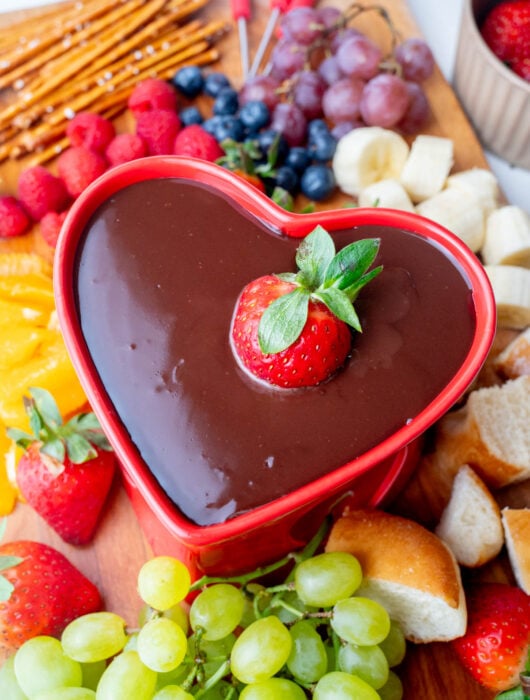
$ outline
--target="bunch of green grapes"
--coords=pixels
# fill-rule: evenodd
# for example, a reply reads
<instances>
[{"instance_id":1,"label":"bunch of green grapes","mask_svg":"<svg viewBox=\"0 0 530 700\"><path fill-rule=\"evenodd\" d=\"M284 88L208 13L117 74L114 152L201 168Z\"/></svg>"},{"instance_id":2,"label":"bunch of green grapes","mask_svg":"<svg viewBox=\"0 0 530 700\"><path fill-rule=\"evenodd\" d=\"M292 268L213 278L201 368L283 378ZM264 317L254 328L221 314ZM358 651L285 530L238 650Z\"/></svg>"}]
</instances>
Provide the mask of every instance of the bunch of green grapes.
<instances>
[{"instance_id":1,"label":"bunch of green grapes","mask_svg":"<svg viewBox=\"0 0 530 700\"><path fill-rule=\"evenodd\" d=\"M15 700L171 700L305 700L401 700L403 693L400 679L393 669L404 659L407 644L400 628L381 604L355 593L363 580L360 562L349 553L298 554L295 565L284 584L264 587L255 578L285 564L285 560L251 574L224 580L204 578L192 585L187 568L177 559L161 555L146 562L138 574L138 591L143 603L137 629L127 629L124 619L111 612L97 612L78 617L66 627L60 640L40 635L26 642L0 669L0 697Z\"/></svg>"}]
</instances>

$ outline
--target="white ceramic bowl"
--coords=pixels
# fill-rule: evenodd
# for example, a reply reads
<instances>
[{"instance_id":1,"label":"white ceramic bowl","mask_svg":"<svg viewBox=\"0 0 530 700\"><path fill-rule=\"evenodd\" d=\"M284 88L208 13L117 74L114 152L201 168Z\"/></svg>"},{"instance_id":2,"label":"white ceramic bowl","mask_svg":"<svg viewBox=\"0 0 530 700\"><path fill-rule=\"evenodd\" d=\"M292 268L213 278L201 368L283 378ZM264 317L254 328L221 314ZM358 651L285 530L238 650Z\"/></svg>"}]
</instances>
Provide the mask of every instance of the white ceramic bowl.
<instances>
[{"instance_id":1,"label":"white ceramic bowl","mask_svg":"<svg viewBox=\"0 0 530 700\"><path fill-rule=\"evenodd\" d=\"M499 0L464 0L460 32L455 67L454 85L459 98L477 132L482 144L489 150L514 165L530 169L530 83L522 79L493 54L482 38L479 28L489 10L497 4Z\"/></svg>"}]
</instances>

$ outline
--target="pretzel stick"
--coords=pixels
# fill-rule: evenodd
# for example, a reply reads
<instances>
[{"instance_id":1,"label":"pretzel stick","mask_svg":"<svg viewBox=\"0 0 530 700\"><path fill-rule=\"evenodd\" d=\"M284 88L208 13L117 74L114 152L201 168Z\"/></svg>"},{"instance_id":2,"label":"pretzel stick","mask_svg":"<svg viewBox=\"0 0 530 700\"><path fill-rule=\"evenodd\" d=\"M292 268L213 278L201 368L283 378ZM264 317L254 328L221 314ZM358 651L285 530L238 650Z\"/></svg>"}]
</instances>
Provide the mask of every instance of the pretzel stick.
<instances>
[{"instance_id":1,"label":"pretzel stick","mask_svg":"<svg viewBox=\"0 0 530 700\"><path fill-rule=\"evenodd\" d=\"M0 80L0 89L11 85L15 86L15 81L28 77L33 73L40 73L41 82L45 75L55 70L55 63L54 59L70 51L78 45L96 35L104 28L116 20L116 15L120 16L129 12L129 8L122 5L118 12L108 13L107 16L95 22L90 22L86 27L82 28L69 36L65 36L64 28L60 30L58 37L51 40L46 51L41 52L29 61L21 55L19 61L13 61L14 68L2 76ZM145 0L132 0L135 6L142 4ZM0 70L0 75L4 72Z\"/></svg>"},{"instance_id":2,"label":"pretzel stick","mask_svg":"<svg viewBox=\"0 0 530 700\"><path fill-rule=\"evenodd\" d=\"M76 84L76 90L72 96L71 87L68 83L58 88L56 92L48 96L46 104L42 103L18 114L14 122L21 128L27 128L41 117L45 118L45 114L65 101L80 93L86 93L101 86L108 87L116 83L116 74L106 78L101 74L84 83L79 75ZM187 41L193 41L204 37L197 31L201 24L196 21L188 24L185 29L180 28L171 35L172 41L170 46L166 53L177 50L183 45L180 36L193 33L192 38ZM123 66L131 70L131 60L129 56L123 63ZM142 56L142 60L159 60L155 54L146 58Z\"/></svg>"},{"instance_id":3,"label":"pretzel stick","mask_svg":"<svg viewBox=\"0 0 530 700\"><path fill-rule=\"evenodd\" d=\"M103 4L94 9L83 14L74 17L65 23L50 27L39 27L34 35L28 38L25 43L18 42L11 55L7 54L3 55L1 65L3 69L1 72L25 62L34 55L39 54L46 48L58 41L63 43L63 38L69 35L72 30L76 32L77 28L87 23L90 30L92 20L105 12L108 14L108 7ZM116 12L120 14L128 13L129 11L123 0L121 0L122 7L117 9ZM145 0L132 0L136 4ZM110 14L115 12L113 9Z\"/></svg>"},{"instance_id":4,"label":"pretzel stick","mask_svg":"<svg viewBox=\"0 0 530 700\"><path fill-rule=\"evenodd\" d=\"M107 50L108 46L107 40L118 41L133 32L159 9L163 6L166 0L151 0L146 7L142 8L131 17L126 17L120 23L119 28L115 27L105 33L101 40L95 44L92 50L77 52L78 56L66 62L65 66L61 66L62 70L58 71L43 85L33 90L31 84L22 96L22 102L27 106L35 104L49 93L55 87L74 77L79 70ZM3 112L2 119L14 118L21 110L19 101Z\"/></svg>"}]
</instances>

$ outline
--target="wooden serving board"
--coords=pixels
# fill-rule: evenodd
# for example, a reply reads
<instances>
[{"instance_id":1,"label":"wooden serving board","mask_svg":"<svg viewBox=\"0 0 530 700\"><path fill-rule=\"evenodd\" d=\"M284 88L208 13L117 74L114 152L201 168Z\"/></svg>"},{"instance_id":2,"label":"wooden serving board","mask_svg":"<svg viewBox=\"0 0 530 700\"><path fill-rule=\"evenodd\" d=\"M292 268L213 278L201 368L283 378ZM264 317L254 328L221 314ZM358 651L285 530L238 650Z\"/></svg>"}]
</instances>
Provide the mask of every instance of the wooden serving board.
<instances>
[{"instance_id":1,"label":"wooden serving board","mask_svg":"<svg viewBox=\"0 0 530 700\"><path fill-rule=\"evenodd\" d=\"M140 602L136 592L136 577L139 567L152 554L119 481L115 486L95 539L88 547L75 547L67 545L26 505L19 504L8 520L5 540L32 539L50 544L62 552L100 588L108 609L120 614L134 627ZM472 700L490 700L494 695L478 686L463 670L447 643L417 646L410 645L407 657L399 672L404 683L406 700L439 700L444 697ZM455 146L455 170L488 166L480 145L458 101L440 72L437 68L425 86L432 110L432 119L422 132L451 137ZM220 69L229 75L236 86L241 85L238 32L231 21L227 0L211 0L202 12L210 19L224 18L233 28L217 45L221 53ZM379 4L387 9L396 27L404 37L421 35L404 0L380 0ZM0 252L15 251L35 251L51 260L51 252L36 231L12 241L0 241ZM265 26L269 11L267 0L253 0L249 34L251 51L257 47ZM15 194L18 174L25 162L10 162L0 165L0 194ZM409 497L401 510L414 517L415 507L437 497L428 484L419 483L409 490ZM387 29L380 18L372 13L355 24L383 44L389 41ZM479 573L485 579L510 580L510 571L505 561L501 558ZM10 22L20 17L21 12L0 16L0 31L6 31ZM329 208L342 205L346 198L339 196L318 207ZM530 503L526 493L517 490L511 497L516 502ZM349 6L345 0L328 3L343 8ZM0 99L9 99L9 95L0 95Z\"/></svg>"}]
</instances>

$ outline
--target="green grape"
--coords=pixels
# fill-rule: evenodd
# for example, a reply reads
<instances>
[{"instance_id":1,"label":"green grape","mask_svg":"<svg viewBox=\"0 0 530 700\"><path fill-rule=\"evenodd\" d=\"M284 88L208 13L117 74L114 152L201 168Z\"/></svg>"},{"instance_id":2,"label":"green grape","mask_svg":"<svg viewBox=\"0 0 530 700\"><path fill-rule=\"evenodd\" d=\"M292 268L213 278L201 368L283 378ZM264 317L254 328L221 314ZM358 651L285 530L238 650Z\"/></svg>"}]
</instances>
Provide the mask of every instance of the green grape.
<instances>
[{"instance_id":1,"label":"green grape","mask_svg":"<svg viewBox=\"0 0 530 700\"><path fill-rule=\"evenodd\" d=\"M82 685L83 687L95 690L103 672L106 667L106 663L103 659L102 661L90 663L81 663L82 673Z\"/></svg>"},{"instance_id":2,"label":"green grape","mask_svg":"<svg viewBox=\"0 0 530 700\"><path fill-rule=\"evenodd\" d=\"M403 685L398 675L394 672L390 670L388 679L385 685L378 690L381 700L402 700L403 696Z\"/></svg>"},{"instance_id":3,"label":"green grape","mask_svg":"<svg viewBox=\"0 0 530 700\"><path fill-rule=\"evenodd\" d=\"M138 632L134 632L134 633L129 634L127 638L127 641L123 649L125 651L137 651Z\"/></svg>"},{"instance_id":4,"label":"green grape","mask_svg":"<svg viewBox=\"0 0 530 700\"><path fill-rule=\"evenodd\" d=\"M383 652L379 646L359 646L352 644L346 644L340 647L338 657L339 669L353 675L357 675L377 690L386 683L389 673L389 668L387 660Z\"/></svg>"},{"instance_id":5,"label":"green grape","mask_svg":"<svg viewBox=\"0 0 530 700\"><path fill-rule=\"evenodd\" d=\"M175 669L183 662L187 648L187 639L185 633L178 624L167 618L159 617L151 620L139 631L137 641L137 652L142 662L149 668L157 672L167 672Z\"/></svg>"},{"instance_id":6,"label":"green grape","mask_svg":"<svg viewBox=\"0 0 530 700\"><path fill-rule=\"evenodd\" d=\"M176 685L168 685L161 689L153 695L153 700L193 700L194 696L189 693L180 687Z\"/></svg>"},{"instance_id":7,"label":"green grape","mask_svg":"<svg viewBox=\"0 0 530 700\"><path fill-rule=\"evenodd\" d=\"M98 685L96 693L96 700L143 700L151 700L155 690L157 674L142 663L137 652L133 651L124 651L113 659L104 672Z\"/></svg>"},{"instance_id":8,"label":"green grape","mask_svg":"<svg viewBox=\"0 0 530 700\"><path fill-rule=\"evenodd\" d=\"M406 654L406 640L402 630L398 622L391 620L390 629L386 638L381 641L379 645L383 651L391 668L400 664L403 660Z\"/></svg>"},{"instance_id":9,"label":"green grape","mask_svg":"<svg viewBox=\"0 0 530 700\"><path fill-rule=\"evenodd\" d=\"M363 646L370 646L379 644L388 635L390 628L390 619L384 607L375 601L364 597L356 596L339 601L334 607L331 621L331 625L339 637L346 641Z\"/></svg>"},{"instance_id":10,"label":"green grape","mask_svg":"<svg viewBox=\"0 0 530 700\"><path fill-rule=\"evenodd\" d=\"M374 688L358 677L341 671L334 671L323 676L317 683L314 689L313 700L380 700L380 696Z\"/></svg>"},{"instance_id":11,"label":"green grape","mask_svg":"<svg viewBox=\"0 0 530 700\"><path fill-rule=\"evenodd\" d=\"M235 642L231 655L231 669L233 674L237 679L246 684L254 683L265 680L275 675L287 661L291 650L292 644L291 636L287 628L276 616L272 615L257 620L244 630Z\"/></svg>"},{"instance_id":12,"label":"green grape","mask_svg":"<svg viewBox=\"0 0 530 700\"><path fill-rule=\"evenodd\" d=\"M290 628L290 632L292 639L292 645L291 652L287 661L287 667L293 676L304 683L313 683L326 673L328 666L328 660L324 642L314 627L310 622L303 620L296 623Z\"/></svg>"},{"instance_id":13,"label":"green grape","mask_svg":"<svg viewBox=\"0 0 530 700\"><path fill-rule=\"evenodd\" d=\"M159 556L151 559L142 566L138 575L138 592L143 601L156 610L165 611L181 602L189 593L191 582L190 574L186 566L176 558L168 556Z\"/></svg>"},{"instance_id":14,"label":"green grape","mask_svg":"<svg viewBox=\"0 0 530 700\"><path fill-rule=\"evenodd\" d=\"M294 682L285 678L274 677L263 681L245 686L240 695L238 700L306 700L306 695L302 688Z\"/></svg>"},{"instance_id":15,"label":"green grape","mask_svg":"<svg viewBox=\"0 0 530 700\"><path fill-rule=\"evenodd\" d=\"M95 700L96 694L94 690L81 687L61 687L39 693L31 698L34 700Z\"/></svg>"},{"instance_id":16,"label":"green grape","mask_svg":"<svg viewBox=\"0 0 530 700\"><path fill-rule=\"evenodd\" d=\"M358 588L362 580L362 571L358 560L351 554L344 552L327 552L302 561L296 568L294 574L295 589L299 597L305 604L320 607L331 607L340 600L350 597Z\"/></svg>"},{"instance_id":17,"label":"green grape","mask_svg":"<svg viewBox=\"0 0 530 700\"><path fill-rule=\"evenodd\" d=\"M27 696L24 694L17 681L14 669L14 654L8 658L0 668L0 697L4 700L27 700Z\"/></svg>"},{"instance_id":18,"label":"green grape","mask_svg":"<svg viewBox=\"0 0 530 700\"><path fill-rule=\"evenodd\" d=\"M303 613L313 612L318 609L314 606L308 606L304 604L295 591L288 591L281 596L281 600L284 605L275 606L275 613L283 623L287 624L291 624L300 619L301 615L297 614L298 612Z\"/></svg>"},{"instance_id":19,"label":"green grape","mask_svg":"<svg viewBox=\"0 0 530 700\"><path fill-rule=\"evenodd\" d=\"M80 663L66 656L58 639L44 635L32 638L25 642L17 651L14 658L14 669L19 686L26 695L32 697L40 692L58 687L67 686L80 687L82 682L82 671Z\"/></svg>"},{"instance_id":20,"label":"green grape","mask_svg":"<svg viewBox=\"0 0 530 700\"><path fill-rule=\"evenodd\" d=\"M188 634L189 630L189 619L188 614L181 604L178 604L168 609L163 612L163 617L170 619L180 626L186 635Z\"/></svg>"},{"instance_id":21,"label":"green grape","mask_svg":"<svg viewBox=\"0 0 530 700\"><path fill-rule=\"evenodd\" d=\"M205 588L192 603L189 614L190 624L194 631L201 627L204 632L203 637L208 640L219 640L231 633L239 624L243 615L245 604L244 596L240 589L230 584L221 583Z\"/></svg>"},{"instance_id":22,"label":"green grape","mask_svg":"<svg viewBox=\"0 0 530 700\"><path fill-rule=\"evenodd\" d=\"M77 661L87 663L101 661L113 657L122 650L128 640L125 631L125 621L119 616L111 612L96 612L83 615L75 619L67 625L62 634L61 641L65 653L71 658Z\"/></svg>"}]
</instances>

